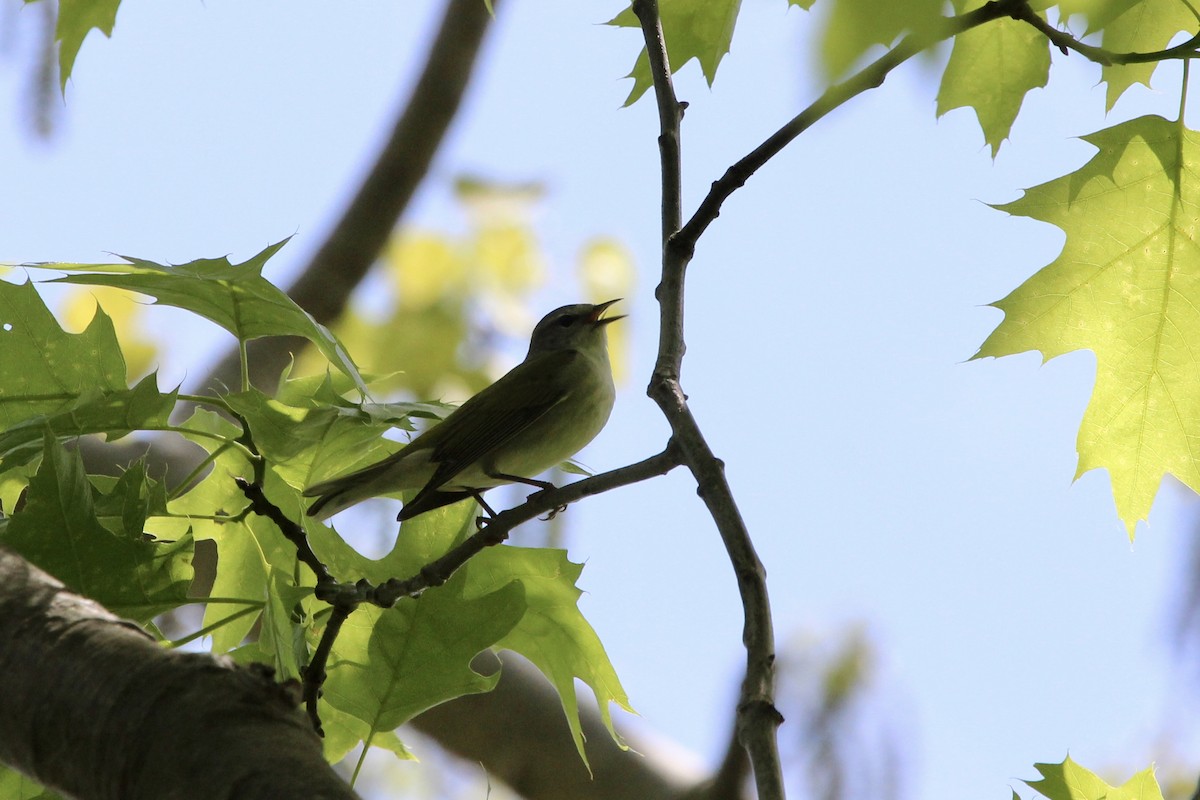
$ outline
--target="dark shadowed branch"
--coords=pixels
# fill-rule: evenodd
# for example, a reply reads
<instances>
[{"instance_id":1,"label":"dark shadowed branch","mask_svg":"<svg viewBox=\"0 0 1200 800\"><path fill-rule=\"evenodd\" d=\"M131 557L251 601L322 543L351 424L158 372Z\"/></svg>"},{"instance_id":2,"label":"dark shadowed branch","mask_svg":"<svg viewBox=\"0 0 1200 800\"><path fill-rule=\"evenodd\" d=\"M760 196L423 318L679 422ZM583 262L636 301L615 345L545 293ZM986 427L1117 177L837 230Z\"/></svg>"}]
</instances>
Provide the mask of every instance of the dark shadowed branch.
<instances>
[{"instance_id":1,"label":"dark shadowed branch","mask_svg":"<svg viewBox=\"0 0 1200 800\"><path fill-rule=\"evenodd\" d=\"M288 292L295 302L322 324L330 324L342 314L351 295L377 257L427 171L460 106L492 17L482 0L449 0L439 31L431 45L423 72L396 122L389 139L339 221ZM299 337L274 337L253 341L249 347L254 383L268 391L305 342ZM203 387L238 386L240 378L239 354L236 349L228 353L202 382Z\"/></svg>"},{"instance_id":2,"label":"dark shadowed branch","mask_svg":"<svg viewBox=\"0 0 1200 800\"><path fill-rule=\"evenodd\" d=\"M324 800L349 800L357 796L325 762L319 742L296 707L296 694L290 687L277 685L267 668L236 666L230 659L164 649L136 627L77 594L10 551L0 548L0 669L5 677L4 701L0 704L0 760L73 798L100 798L204 800L219 797L241 800L267 800L302 797ZM212 746L218 730L221 747Z\"/></svg>"}]
</instances>

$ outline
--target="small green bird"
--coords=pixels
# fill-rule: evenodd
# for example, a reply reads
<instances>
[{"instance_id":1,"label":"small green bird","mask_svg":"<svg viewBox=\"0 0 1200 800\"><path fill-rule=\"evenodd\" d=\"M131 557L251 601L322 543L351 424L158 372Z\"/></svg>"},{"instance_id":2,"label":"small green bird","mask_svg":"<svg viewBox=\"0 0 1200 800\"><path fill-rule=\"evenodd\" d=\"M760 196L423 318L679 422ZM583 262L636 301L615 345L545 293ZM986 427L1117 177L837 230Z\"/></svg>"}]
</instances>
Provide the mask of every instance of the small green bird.
<instances>
[{"instance_id":1,"label":"small green bird","mask_svg":"<svg viewBox=\"0 0 1200 800\"><path fill-rule=\"evenodd\" d=\"M526 358L500 379L477 394L395 454L369 467L309 487L303 494L318 497L306 514L321 520L371 497L403 490L420 489L396 517L400 521L473 496L489 514L494 513L481 498L484 490L507 483L524 483L545 489L553 485L532 478L576 454L598 434L608 420L616 398L604 327L624 316L602 317L603 312L617 300L602 303L568 305L550 312L535 326Z\"/></svg>"}]
</instances>

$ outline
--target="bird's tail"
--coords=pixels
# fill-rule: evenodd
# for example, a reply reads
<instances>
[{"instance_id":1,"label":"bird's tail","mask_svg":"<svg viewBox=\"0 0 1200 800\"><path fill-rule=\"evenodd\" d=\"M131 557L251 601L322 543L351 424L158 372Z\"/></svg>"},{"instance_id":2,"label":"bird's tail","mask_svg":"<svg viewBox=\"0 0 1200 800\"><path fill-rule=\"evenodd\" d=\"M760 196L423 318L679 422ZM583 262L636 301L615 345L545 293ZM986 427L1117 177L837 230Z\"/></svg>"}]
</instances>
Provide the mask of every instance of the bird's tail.
<instances>
[{"instance_id":1,"label":"bird's tail","mask_svg":"<svg viewBox=\"0 0 1200 800\"><path fill-rule=\"evenodd\" d=\"M318 497L309 507L306 513L317 520L322 521L345 509L374 495L373 482L384 470L384 464L378 464L359 471L310 486L303 492L306 497Z\"/></svg>"}]
</instances>

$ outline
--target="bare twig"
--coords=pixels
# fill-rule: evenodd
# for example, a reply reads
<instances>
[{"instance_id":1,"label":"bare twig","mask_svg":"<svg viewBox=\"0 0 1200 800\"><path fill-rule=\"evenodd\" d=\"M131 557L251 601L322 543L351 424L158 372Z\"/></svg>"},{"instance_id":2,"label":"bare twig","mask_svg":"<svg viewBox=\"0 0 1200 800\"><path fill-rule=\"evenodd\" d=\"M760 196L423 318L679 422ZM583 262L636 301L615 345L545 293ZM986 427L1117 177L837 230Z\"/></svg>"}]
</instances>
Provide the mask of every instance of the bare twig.
<instances>
[{"instance_id":1,"label":"bare twig","mask_svg":"<svg viewBox=\"0 0 1200 800\"><path fill-rule=\"evenodd\" d=\"M260 481L234 480L250 502L250 510L274 522L286 538L296 547L299 560L309 566L317 576L316 597L332 605L332 612L321 638L303 674L303 696L309 717L317 733L323 735L318 709L318 701L326 676L326 666L334 644L345 620L364 602L388 608L405 596L417 596L427 589L442 585L460 568L481 551L505 541L513 528L542 514L589 496L664 474L680 464L678 450L670 442L663 452L639 462L557 488L535 492L521 505L496 515L479 531L407 579L392 579L376 587L364 579L353 584L337 582L311 548L304 530L264 495Z\"/></svg>"},{"instance_id":2,"label":"bare twig","mask_svg":"<svg viewBox=\"0 0 1200 800\"><path fill-rule=\"evenodd\" d=\"M945 39L993 20L1013 16L1025 4L1023 0L992 0L979 9L947 20L935 31L923 35L909 34L891 50L843 82L831 86L816 100L732 166L714 184L685 226L669 239L669 247L680 251L679 257L690 259L697 241L707 227L716 219L725 200L738 189L760 168L807 129L834 110L863 92L881 86L890 72L916 54Z\"/></svg>"},{"instance_id":3,"label":"bare twig","mask_svg":"<svg viewBox=\"0 0 1200 800\"><path fill-rule=\"evenodd\" d=\"M318 707L323 685L327 677L326 666L334 644L346 619L357 609L358 604L355 600L348 602L335 602L321 638L308 663L303 670L303 696L307 714L318 736L324 737L324 731L320 720Z\"/></svg>"},{"instance_id":4,"label":"bare twig","mask_svg":"<svg viewBox=\"0 0 1200 800\"><path fill-rule=\"evenodd\" d=\"M1010 17L1028 23L1037 29L1065 54L1069 49L1077 52L1094 62L1107 66L1157 62L1166 60L1195 58L1200 52L1200 32L1184 43L1164 50L1145 52L1115 52L1083 43L1065 31L1055 28L1033 10L1025 0L1017 4Z\"/></svg>"},{"instance_id":5,"label":"bare twig","mask_svg":"<svg viewBox=\"0 0 1200 800\"><path fill-rule=\"evenodd\" d=\"M401 580L393 579L364 592L364 600L388 608L404 596L415 596L427 589L443 584L472 557L487 548L504 542L512 529L547 512L589 496L665 474L681 463L678 451L670 442L663 452L639 462L600 474L553 489L539 491L530 495L525 503L500 513L490 519L484 527L441 557L422 568L416 575Z\"/></svg>"},{"instance_id":6,"label":"bare twig","mask_svg":"<svg viewBox=\"0 0 1200 800\"><path fill-rule=\"evenodd\" d=\"M672 245L682 219L680 185L681 163L679 133L682 112L672 85L656 0L634 0L633 9L641 24L651 67L660 118L659 144L663 182L663 276L657 290L662 322L657 362L648 391L670 423L674 439L698 484L698 491L714 519L732 562L744 608L743 640L747 651L747 667L739 698L737 721L738 737L750 757L760 800L783 800L783 779L775 732L782 719L774 704L774 637L764 572L723 472L723 466L710 449L690 411L679 382L684 346L682 331L684 275L695 242L683 249Z\"/></svg>"},{"instance_id":7,"label":"bare twig","mask_svg":"<svg viewBox=\"0 0 1200 800\"><path fill-rule=\"evenodd\" d=\"M392 134L357 193L322 246L311 259L288 294L320 323L329 325L342 313L351 293L374 262L431 163L459 107L492 16L481 0L449 0L439 31L431 45L423 71L393 129ZM305 342L297 337L271 337L249 343L255 384L268 389ZM228 353L202 382L205 387L235 386L240 382L237 350Z\"/></svg>"},{"instance_id":8,"label":"bare twig","mask_svg":"<svg viewBox=\"0 0 1200 800\"><path fill-rule=\"evenodd\" d=\"M326 566L315 554L302 527L284 514L282 510L265 496L261 484L256 481L252 482L237 476L234 481L250 502L250 510L274 522L281 532L296 547L298 559L308 566L313 571L317 578L318 585L337 583Z\"/></svg>"}]
</instances>

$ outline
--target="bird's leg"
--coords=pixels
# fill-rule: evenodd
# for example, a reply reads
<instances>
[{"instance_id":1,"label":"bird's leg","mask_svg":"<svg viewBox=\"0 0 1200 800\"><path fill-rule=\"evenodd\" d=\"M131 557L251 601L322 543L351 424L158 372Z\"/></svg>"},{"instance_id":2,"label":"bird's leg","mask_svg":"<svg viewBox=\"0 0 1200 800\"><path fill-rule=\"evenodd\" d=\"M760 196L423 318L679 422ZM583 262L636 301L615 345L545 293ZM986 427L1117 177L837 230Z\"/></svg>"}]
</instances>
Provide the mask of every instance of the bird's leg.
<instances>
[{"instance_id":1,"label":"bird's leg","mask_svg":"<svg viewBox=\"0 0 1200 800\"><path fill-rule=\"evenodd\" d=\"M503 473L495 472L488 472L488 477L515 483L519 483L536 487L541 491L557 488L554 484L550 482ZM546 521L553 519L560 513L564 512L568 505L564 503L551 510L543 520Z\"/></svg>"},{"instance_id":2,"label":"bird's leg","mask_svg":"<svg viewBox=\"0 0 1200 800\"><path fill-rule=\"evenodd\" d=\"M497 514L483 498L482 491L472 491L471 495L487 515L486 517L480 516L476 518L476 526L478 530L482 530Z\"/></svg>"}]
</instances>

